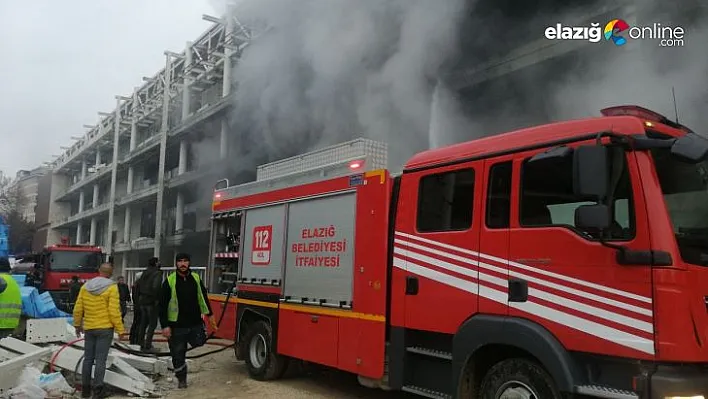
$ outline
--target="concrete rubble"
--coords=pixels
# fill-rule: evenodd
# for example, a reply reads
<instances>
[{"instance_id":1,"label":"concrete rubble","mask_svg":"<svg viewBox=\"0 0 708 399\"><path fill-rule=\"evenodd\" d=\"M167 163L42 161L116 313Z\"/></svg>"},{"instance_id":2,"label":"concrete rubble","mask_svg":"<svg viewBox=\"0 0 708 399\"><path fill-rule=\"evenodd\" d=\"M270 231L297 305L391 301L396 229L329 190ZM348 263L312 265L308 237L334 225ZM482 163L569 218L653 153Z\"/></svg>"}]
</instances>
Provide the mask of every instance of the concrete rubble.
<instances>
[{"instance_id":1,"label":"concrete rubble","mask_svg":"<svg viewBox=\"0 0 708 399\"><path fill-rule=\"evenodd\" d=\"M80 384L80 379L83 357L83 341L78 341L73 329L63 317L53 319L32 319L27 322L27 332L25 342L12 337L0 339L0 398L9 397L11 390L21 384L20 377L26 373L25 367L30 364L37 365L39 370L47 367L52 361L55 371L60 371L67 381ZM124 392L132 396L151 397L159 396L155 381L160 377L168 374L168 362L163 359L133 355L112 348L107 363L105 383L115 390ZM31 394L25 392L23 397L48 398L33 390ZM36 375L46 381L48 375L34 371ZM117 344L129 349L136 349L127 345ZM72 397L70 392L69 394L62 397Z\"/></svg>"}]
</instances>

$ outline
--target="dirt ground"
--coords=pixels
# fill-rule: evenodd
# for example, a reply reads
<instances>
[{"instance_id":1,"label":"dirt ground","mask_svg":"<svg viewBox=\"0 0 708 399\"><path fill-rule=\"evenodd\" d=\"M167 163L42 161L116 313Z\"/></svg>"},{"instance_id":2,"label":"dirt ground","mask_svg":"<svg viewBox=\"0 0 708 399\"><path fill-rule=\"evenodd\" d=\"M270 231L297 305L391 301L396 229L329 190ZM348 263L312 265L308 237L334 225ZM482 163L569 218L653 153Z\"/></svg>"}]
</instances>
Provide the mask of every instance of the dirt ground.
<instances>
[{"instance_id":1,"label":"dirt ground","mask_svg":"<svg viewBox=\"0 0 708 399\"><path fill-rule=\"evenodd\" d=\"M419 396L398 392L389 392L364 387L358 384L356 376L346 373L325 369L309 369L305 372L290 370L283 379L277 381L261 382L249 378L244 362L236 360L233 349L227 349L221 352L189 361L188 388L180 391L176 387L176 381L171 374L160 378L155 382L160 394L165 398L180 398L219 399L242 398L275 399L322 399L326 398L347 399L361 398L374 399L411 399ZM219 346L209 345L189 352L188 356L198 355L220 349ZM155 347L161 352L169 351L166 342L155 342ZM132 314L128 313L125 320L126 329L132 324ZM114 398L131 398L123 394L118 394ZM164 339L161 335L156 334L155 341Z\"/></svg>"},{"instance_id":2,"label":"dirt ground","mask_svg":"<svg viewBox=\"0 0 708 399\"><path fill-rule=\"evenodd\" d=\"M229 349L219 353L192 360L188 376L189 388L182 390L176 389L176 380L170 375L160 378L156 383L163 398L195 398L206 399L215 398L306 399L335 398L340 399L368 398L373 399L411 399L418 396L397 392L387 392L380 390L369 389L359 385L354 375L330 370L315 369L304 372L290 372L282 379L277 381L261 382L249 378L245 364L236 360L233 350ZM188 355L194 355L218 349L218 347L209 346L190 351ZM167 350L165 344L154 344L161 350ZM122 398L131 397L122 395L113 397Z\"/></svg>"}]
</instances>

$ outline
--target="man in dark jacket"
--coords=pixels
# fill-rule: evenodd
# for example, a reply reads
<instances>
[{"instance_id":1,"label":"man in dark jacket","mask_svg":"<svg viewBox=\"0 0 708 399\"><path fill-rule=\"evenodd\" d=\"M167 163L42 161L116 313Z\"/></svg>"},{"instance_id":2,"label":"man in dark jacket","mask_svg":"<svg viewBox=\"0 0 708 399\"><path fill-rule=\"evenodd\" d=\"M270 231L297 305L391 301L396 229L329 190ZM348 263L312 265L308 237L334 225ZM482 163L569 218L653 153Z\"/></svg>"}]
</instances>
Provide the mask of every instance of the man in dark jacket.
<instances>
[{"instance_id":1,"label":"man in dark jacket","mask_svg":"<svg viewBox=\"0 0 708 399\"><path fill-rule=\"evenodd\" d=\"M142 351L147 352L154 351L153 344L153 338L159 316L159 311L160 293L162 281L162 273L158 258L154 257L149 260L148 268L144 271L137 284L139 291L139 303L141 315L141 321L138 333L138 342Z\"/></svg>"},{"instance_id":2,"label":"man in dark jacket","mask_svg":"<svg viewBox=\"0 0 708 399\"><path fill-rule=\"evenodd\" d=\"M69 285L68 308L72 311L77 299L82 285L80 281L78 276L74 275L71 278Z\"/></svg>"},{"instance_id":3,"label":"man in dark jacket","mask_svg":"<svg viewBox=\"0 0 708 399\"><path fill-rule=\"evenodd\" d=\"M117 282L119 292L119 296L121 313L121 318L124 319L127 312L127 304L131 301L130 294L130 290L127 284L126 284L123 276L119 276Z\"/></svg>"},{"instance_id":4,"label":"man in dark jacket","mask_svg":"<svg viewBox=\"0 0 708 399\"><path fill-rule=\"evenodd\" d=\"M132 301L134 305L133 318L130 330L130 339L129 343L132 345L139 345L139 335L141 320L141 313L139 303L139 292L138 283L143 272L138 272L135 277L135 280L132 286Z\"/></svg>"},{"instance_id":5,"label":"man in dark jacket","mask_svg":"<svg viewBox=\"0 0 708 399\"><path fill-rule=\"evenodd\" d=\"M160 308L160 316L163 335L168 339L175 375L178 380L178 388L187 388L187 376L186 353L188 344L193 347L204 345L206 336L203 315L208 315L212 329L216 331L217 326L209 304L207 291L198 274L190 270L190 256L184 252L176 256L176 272L171 273L162 285Z\"/></svg>"}]
</instances>

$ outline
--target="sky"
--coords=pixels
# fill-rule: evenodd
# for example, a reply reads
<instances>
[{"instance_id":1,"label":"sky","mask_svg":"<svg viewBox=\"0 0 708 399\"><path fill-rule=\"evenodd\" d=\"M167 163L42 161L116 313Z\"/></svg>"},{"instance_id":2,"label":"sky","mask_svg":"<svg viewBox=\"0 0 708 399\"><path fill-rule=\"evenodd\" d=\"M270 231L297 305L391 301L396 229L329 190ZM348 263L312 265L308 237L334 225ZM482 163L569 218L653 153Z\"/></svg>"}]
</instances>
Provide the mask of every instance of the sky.
<instances>
[{"instance_id":1,"label":"sky","mask_svg":"<svg viewBox=\"0 0 708 399\"><path fill-rule=\"evenodd\" d=\"M183 51L187 41L195 39L212 24L202 19L202 14L215 15L214 2L207 0L72 0L64 2L55 0L34 0L30 1L0 1L0 75L3 80L0 92L0 171L13 176L19 169L32 169L62 153L60 147L72 144L71 136L81 136L87 132L83 124L95 125L99 119L98 112L111 112L116 108L115 95L131 95L136 87L143 84L142 77L153 75L164 66L164 50Z\"/></svg>"}]
</instances>

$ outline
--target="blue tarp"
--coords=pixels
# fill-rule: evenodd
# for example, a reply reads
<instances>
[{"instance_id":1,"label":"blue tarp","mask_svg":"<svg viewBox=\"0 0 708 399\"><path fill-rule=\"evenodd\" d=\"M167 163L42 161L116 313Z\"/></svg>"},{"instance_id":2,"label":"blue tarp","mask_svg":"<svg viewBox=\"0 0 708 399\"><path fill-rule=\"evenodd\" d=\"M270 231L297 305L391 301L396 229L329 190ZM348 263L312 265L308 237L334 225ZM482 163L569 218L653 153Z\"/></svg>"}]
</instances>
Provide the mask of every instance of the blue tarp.
<instances>
[{"instance_id":1,"label":"blue tarp","mask_svg":"<svg viewBox=\"0 0 708 399\"><path fill-rule=\"evenodd\" d=\"M65 313L57 308L49 292L45 292L40 295L35 287L20 287L22 296L22 314L27 317L34 318L54 318L63 317L68 319L72 319L70 314ZM67 320L70 322L73 320Z\"/></svg>"}]
</instances>

